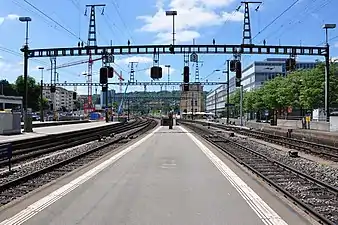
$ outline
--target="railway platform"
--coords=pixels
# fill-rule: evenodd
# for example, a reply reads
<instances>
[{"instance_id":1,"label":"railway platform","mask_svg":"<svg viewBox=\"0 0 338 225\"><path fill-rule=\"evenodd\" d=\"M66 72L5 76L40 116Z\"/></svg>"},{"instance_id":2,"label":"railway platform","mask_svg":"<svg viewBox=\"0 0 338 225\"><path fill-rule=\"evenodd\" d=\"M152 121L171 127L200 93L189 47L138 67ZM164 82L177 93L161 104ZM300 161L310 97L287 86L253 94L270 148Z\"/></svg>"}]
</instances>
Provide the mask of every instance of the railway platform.
<instances>
[{"instance_id":1,"label":"railway platform","mask_svg":"<svg viewBox=\"0 0 338 225\"><path fill-rule=\"evenodd\" d=\"M104 121L100 121L98 122L80 123L52 126L40 127L34 128L33 132L29 133L25 133L14 135L0 135L0 143L2 143L14 141L27 139L45 136L53 134L57 134L76 131L79 130L88 129L96 127L105 126L113 124L119 122L111 122L107 123Z\"/></svg>"},{"instance_id":2,"label":"railway platform","mask_svg":"<svg viewBox=\"0 0 338 225\"><path fill-rule=\"evenodd\" d=\"M32 124L33 128L41 127L52 126L64 125L71 124L76 124L92 122L89 120L72 120L70 121L47 121L43 122L37 121L32 121ZM24 122L21 122L21 127L23 130L24 126Z\"/></svg>"},{"instance_id":3,"label":"railway platform","mask_svg":"<svg viewBox=\"0 0 338 225\"><path fill-rule=\"evenodd\" d=\"M293 224L304 225L309 223L298 211L279 199L276 195L226 157L220 153L209 144L201 140L193 133L183 127L175 126L171 131L166 127L160 127L142 137L131 142L126 146L87 167L61 179L3 210L0 216L0 225L18 224L31 225L48 224L52 225L67 224L112 224L116 225L129 224L248 224L261 225L265 224L280 225Z\"/></svg>"}]
</instances>

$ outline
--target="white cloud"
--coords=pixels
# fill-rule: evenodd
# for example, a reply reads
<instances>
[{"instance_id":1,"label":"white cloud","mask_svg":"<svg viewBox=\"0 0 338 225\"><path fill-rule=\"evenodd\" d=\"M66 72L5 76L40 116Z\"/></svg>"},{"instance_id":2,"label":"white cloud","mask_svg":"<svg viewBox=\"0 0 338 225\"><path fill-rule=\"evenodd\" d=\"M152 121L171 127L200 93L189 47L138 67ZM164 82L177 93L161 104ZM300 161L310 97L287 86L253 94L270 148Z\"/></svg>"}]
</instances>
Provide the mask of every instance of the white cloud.
<instances>
[{"instance_id":1,"label":"white cloud","mask_svg":"<svg viewBox=\"0 0 338 225\"><path fill-rule=\"evenodd\" d=\"M153 58L149 57L137 56L131 56L133 57L129 57L121 59L115 60L115 63L118 65L125 65L129 64L129 62L147 63L151 63L153 62Z\"/></svg>"},{"instance_id":2,"label":"white cloud","mask_svg":"<svg viewBox=\"0 0 338 225\"><path fill-rule=\"evenodd\" d=\"M334 44L335 45L333 46L338 48L338 42L335 42Z\"/></svg>"},{"instance_id":3,"label":"white cloud","mask_svg":"<svg viewBox=\"0 0 338 225\"><path fill-rule=\"evenodd\" d=\"M7 20L16 20L20 17L18 15L14 14L8 14L8 15L4 17L0 17L0 25L4 23L6 19Z\"/></svg>"},{"instance_id":4,"label":"white cloud","mask_svg":"<svg viewBox=\"0 0 338 225\"><path fill-rule=\"evenodd\" d=\"M192 42L192 40L200 37L200 36L199 32L190 30L185 30L180 32L175 35L175 42L178 43L188 42ZM172 33L166 33L160 32L162 33L158 33L156 36L155 44L167 44L172 42Z\"/></svg>"},{"instance_id":5,"label":"white cloud","mask_svg":"<svg viewBox=\"0 0 338 225\"><path fill-rule=\"evenodd\" d=\"M221 25L226 21L243 21L243 13L239 12L227 12L222 9L235 1L233 0L171 0L168 6L169 10L177 10L178 14L175 18L175 33L177 33L177 42L186 42L189 38L191 42L193 40L191 39L201 37L197 29L213 26ZM173 18L170 16L166 16L162 1L157 1L157 12L153 15L140 16L136 18L145 22L145 24L138 31L152 32L157 33L155 43L162 43L166 41L170 43L168 36L172 31L172 24Z\"/></svg>"},{"instance_id":6,"label":"white cloud","mask_svg":"<svg viewBox=\"0 0 338 225\"><path fill-rule=\"evenodd\" d=\"M11 20L15 20L19 19L19 15L14 14L11 14L7 15L6 19Z\"/></svg>"}]
</instances>

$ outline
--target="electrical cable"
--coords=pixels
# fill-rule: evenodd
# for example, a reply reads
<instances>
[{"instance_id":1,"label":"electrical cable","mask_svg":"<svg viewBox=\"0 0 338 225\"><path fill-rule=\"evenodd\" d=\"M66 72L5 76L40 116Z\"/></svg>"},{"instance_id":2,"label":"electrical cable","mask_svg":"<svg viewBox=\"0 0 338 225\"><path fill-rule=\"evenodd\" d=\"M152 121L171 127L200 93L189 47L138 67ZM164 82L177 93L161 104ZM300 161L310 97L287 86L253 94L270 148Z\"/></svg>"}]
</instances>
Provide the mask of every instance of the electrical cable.
<instances>
[{"instance_id":1,"label":"electrical cable","mask_svg":"<svg viewBox=\"0 0 338 225\"><path fill-rule=\"evenodd\" d=\"M294 2L288 7L280 14L268 24L255 35L252 39L253 40L265 30L269 27L276 21L280 18L288 11L300 1L301 0L297 0Z\"/></svg>"},{"instance_id":2,"label":"electrical cable","mask_svg":"<svg viewBox=\"0 0 338 225\"><path fill-rule=\"evenodd\" d=\"M128 36L129 34L131 40L134 42L133 36L131 34L130 30L126 24L123 18L120 13L119 8L117 4L114 0L111 0L112 3L118 15L121 20L123 25L124 25L125 28L128 33Z\"/></svg>"},{"instance_id":3,"label":"electrical cable","mask_svg":"<svg viewBox=\"0 0 338 225\"><path fill-rule=\"evenodd\" d=\"M27 0L24 0L24 2L25 2L37 11L46 17L50 20L52 21L68 33L73 36L77 39L82 40L80 41L84 41L74 33L55 20L49 16L37 7L31 3Z\"/></svg>"},{"instance_id":4,"label":"electrical cable","mask_svg":"<svg viewBox=\"0 0 338 225\"><path fill-rule=\"evenodd\" d=\"M320 4L322 5L315 7L311 8L308 13L304 14L303 13L304 17L305 18L300 19L296 22L291 27L280 34L280 37L287 33L288 32L289 32L293 29L297 27L297 25L298 25L304 22L307 17L311 14L317 12L321 10L329 4L332 0L328 0L325 2L321 2Z\"/></svg>"}]
</instances>

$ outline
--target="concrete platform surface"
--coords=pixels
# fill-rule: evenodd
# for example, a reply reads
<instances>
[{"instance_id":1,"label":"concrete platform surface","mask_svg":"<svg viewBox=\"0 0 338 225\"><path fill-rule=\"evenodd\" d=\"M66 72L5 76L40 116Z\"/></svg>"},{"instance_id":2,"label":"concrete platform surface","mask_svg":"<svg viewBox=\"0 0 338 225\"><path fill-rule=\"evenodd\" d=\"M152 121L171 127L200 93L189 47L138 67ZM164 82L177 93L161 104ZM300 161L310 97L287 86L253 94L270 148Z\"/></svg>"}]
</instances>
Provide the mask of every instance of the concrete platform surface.
<instances>
[{"instance_id":1,"label":"concrete platform surface","mask_svg":"<svg viewBox=\"0 0 338 225\"><path fill-rule=\"evenodd\" d=\"M89 120L73 120L69 121L47 121L43 122L37 121L32 121L33 128L37 127L54 126L60 125L73 124L83 123L87 123L92 122ZM21 122L21 126L23 130L24 127L24 122Z\"/></svg>"},{"instance_id":2,"label":"concrete platform surface","mask_svg":"<svg viewBox=\"0 0 338 225\"><path fill-rule=\"evenodd\" d=\"M34 128L32 133L25 133L14 135L0 135L0 143L9 142L19 140L28 139L37 137L46 136L52 134L56 134L69 132L97 127L105 126L113 124L119 122L111 122L107 123L103 121L101 122L81 123L76 124L72 124L55 126L40 127Z\"/></svg>"},{"instance_id":3,"label":"concrete platform surface","mask_svg":"<svg viewBox=\"0 0 338 225\"><path fill-rule=\"evenodd\" d=\"M200 224L259 225L267 224L278 225L295 224L300 225L309 224L290 207L282 203L271 193L262 186L260 192L264 199L260 197L248 185L253 182L257 185L257 181L246 175L247 184L216 155L208 147L187 131L178 127L168 131L167 127L162 127L149 134L141 140L130 145L114 155L108 157L84 172L72 175L74 178L62 180L47 188L55 191L45 191L45 197L30 197L24 201L6 210L0 214L0 221L4 220L0 225L11 224L40 225L52 225L69 224L88 225L99 224L120 225L124 224L165 225L196 225ZM272 209L269 204L273 205Z\"/></svg>"}]
</instances>

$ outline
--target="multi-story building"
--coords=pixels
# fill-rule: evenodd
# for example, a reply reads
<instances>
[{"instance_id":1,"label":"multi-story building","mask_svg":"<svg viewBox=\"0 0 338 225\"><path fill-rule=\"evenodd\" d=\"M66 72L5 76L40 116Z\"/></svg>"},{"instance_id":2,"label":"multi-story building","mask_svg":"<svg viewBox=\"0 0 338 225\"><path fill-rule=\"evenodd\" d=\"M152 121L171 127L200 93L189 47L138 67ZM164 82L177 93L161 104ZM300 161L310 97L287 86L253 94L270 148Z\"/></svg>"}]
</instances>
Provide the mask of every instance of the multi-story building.
<instances>
[{"instance_id":1,"label":"multi-story building","mask_svg":"<svg viewBox=\"0 0 338 225\"><path fill-rule=\"evenodd\" d=\"M69 111L74 109L74 105L73 94L74 92L61 87L56 87L55 98L55 108L56 110L60 110L65 109ZM49 103L49 104L53 104L52 99L52 95L49 87L43 89L43 96L48 99Z\"/></svg>"},{"instance_id":2,"label":"multi-story building","mask_svg":"<svg viewBox=\"0 0 338 225\"><path fill-rule=\"evenodd\" d=\"M242 79L241 83L244 91L250 91L254 89L262 86L264 82L272 79L276 77L277 75L286 76L286 58L268 58L264 61L255 61L242 70ZM212 112L218 114L225 111L226 101L226 85L221 85L214 90L209 92L206 99L206 108L207 112ZM296 69L311 69L315 67L317 63L315 62L296 62ZM236 90L235 83L235 77L231 77L229 81L229 93L232 94Z\"/></svg>"},{"instance_id":3,"label":"multi-story building","mask_svg":"<svg viewBox=\"0 0 338 225\"><path fill-rule=\"evenodd\" d=\"M204 112L205 110L205 103L204 99L203 86L199 84L189 84L189 91L184 91L183 85L181 85L181 91L180 110L181 114L183 113L187 113Z\"/></svg>"},{"instance_id":4,"label":"multi-story building","mask_svg":"<svg viewBox=\"0 0 338 225\"><path fill-rule=\"evenodd\" d=\"M269 80L274 79L277 75L286 76L286 58L268 58L264 61L256 61L247 66L242 72L242 79L241 83L244 91L249 91L262 86L265 81ZM315 62L296 62L296 69L311 69L315 67L317 63Z\"/></svg>"},{"instance_id":5,"label":"multi-story building","mask_svg":"<svg viewBox=\"0 0 338 225\"><path fill-rule=\"evenodd\" d=\"M107 92L108 98L108 106L110 106L110 108L113 104L115 94L115 90L108 90L108 94ZM106 92L102 92L101 90L100 99L100 104L102 108L105 108L106 104Z\"/></svg>"}]
</instances>

